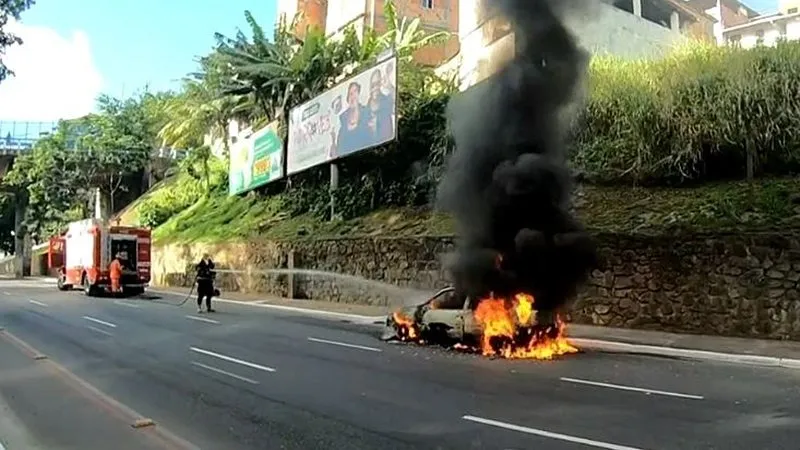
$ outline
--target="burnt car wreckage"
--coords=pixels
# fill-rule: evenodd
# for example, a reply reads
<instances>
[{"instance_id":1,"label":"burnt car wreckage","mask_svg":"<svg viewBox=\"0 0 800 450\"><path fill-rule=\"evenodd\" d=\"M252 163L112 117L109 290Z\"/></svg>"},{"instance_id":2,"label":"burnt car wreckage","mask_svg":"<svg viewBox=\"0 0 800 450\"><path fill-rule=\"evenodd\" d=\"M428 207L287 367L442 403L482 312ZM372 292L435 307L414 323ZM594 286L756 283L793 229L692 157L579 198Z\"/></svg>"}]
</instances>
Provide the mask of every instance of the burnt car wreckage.
<instances>
[{"instance_id":1,"label":"burnt car wreckage","mask_svg":"<svg viewBox=\"0 0 800 450\"><path fill-rule=\"evenodd\" d=\"M470 298L456 294L455 287L447 287L437 292L421 304L404 307L388 315L385 322L385 328L381 338L385 341L398 341L437 344L458 349L479 352L481 348L480 344L484 336L484 325L476 318L474 305ZM522 347L528 346L537 341L558 339L562 330L558 323L556 314L542 314L534 311L524 323L517 319L514 336L495 336L495 342L490 343L498 354L500 347L511 345Z\"/></svg>"}]
</instances>

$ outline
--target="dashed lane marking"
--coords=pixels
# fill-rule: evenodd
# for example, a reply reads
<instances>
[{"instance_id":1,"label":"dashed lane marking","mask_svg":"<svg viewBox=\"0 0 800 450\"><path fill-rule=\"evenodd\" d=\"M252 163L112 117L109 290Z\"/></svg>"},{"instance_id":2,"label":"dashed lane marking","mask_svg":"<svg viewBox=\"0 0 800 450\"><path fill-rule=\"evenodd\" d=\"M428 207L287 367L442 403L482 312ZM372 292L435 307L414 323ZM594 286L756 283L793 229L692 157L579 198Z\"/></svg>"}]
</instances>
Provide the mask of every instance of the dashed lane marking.
<instances>
[{"instance_id":1,"label":"dashed lane marking","mask_svg":"<svg viewBox=\"0 0 800 450\"><path fill-rule=\"evenodd\" d=\"M238 364L255 369L260 370L267 372L276 372L276 369L257 364L218 353L207 350L202 349L195 347L190 347L191 351L213 357L226 361Z\"/></svg>"},{"instance_id":2,"label":"dashed lane marking","mask_svg":"<svg viewBox=\"0 0 800 450\"><path fill-rule=\"evenodd\" d=\"M83 319L102 325L112 328L116 328L117 326L115 324L98 319L88 316L82 316Z\"/></svg>"},{"instance_id":3,"label":"dashed lane marking","mask_svg":"<svg viewBox=\"0 0 800 450\"><path fill-rule=\"evenodd\" d=\"M259 384L259 382L246 377L241 376L234 373L230 372L208 365L193 361L192 360L191 364L197 367L199 367L215 373L221 374L242 381L252 384Z\"/></svg>"},{"instance_id":4,"label":"dashed lane marking","mask_svg":"<svg viewBox=\"0 0 800 450\"><path fill-rule=\"evenodd\" d=\"M193 320L207 323L216 324L220 324L220 322L212 319L208 319L206 318L189 315L186 315L185 318Z\"/></svg>"},{"instance_id":5,"label":"dashed lane marking","mask_svg":"<svg viewBox=\"0 0 800 450\"><path fill-rule=\"evenodd\" d=\"M382 349L343 342L329 340L311 337L306 338L312 342L320 343L325 344L343 347L356 349L375 352L382 352Z\"/></svg>"},{"instance_id":6,"label":"dashed lane marking","mask_svg":"<svg viewBox=\"0 0 800 450\"><path fill-rule=\"evenodd\" d=\"M108 336L113 336L113 334L109 332L93 326L89 325L88 324L87 328L92 331Z\"/></svg>"},{"instance_id":7,"label":"dashed lane marking","mask_svg":"<svg viewBox=\"0 0 800 450\"><path fill-rule=\"evenodd\" d=\"M547 438L580 444L587 446L609 450L644 450L639 448L588 439L554 432L516 425L500 421L468 415L464 415L462 419L473 422L491 426L538 436Z\"/></svg>"},{"instance_id":8,"label":"dashed lane marking","mask_svg":"<svg viewBox=\"0 0 800 450\"><path fill-rule=\"evenodd\" d=\"M699 400L704 400L703 396L688 394L665 391L644 388L629 386L593 381L573 378L561 377L560 380L566 382L615 389L643 393L647 395L658 395L688 399Z\"/></svg>"}]
</instances>

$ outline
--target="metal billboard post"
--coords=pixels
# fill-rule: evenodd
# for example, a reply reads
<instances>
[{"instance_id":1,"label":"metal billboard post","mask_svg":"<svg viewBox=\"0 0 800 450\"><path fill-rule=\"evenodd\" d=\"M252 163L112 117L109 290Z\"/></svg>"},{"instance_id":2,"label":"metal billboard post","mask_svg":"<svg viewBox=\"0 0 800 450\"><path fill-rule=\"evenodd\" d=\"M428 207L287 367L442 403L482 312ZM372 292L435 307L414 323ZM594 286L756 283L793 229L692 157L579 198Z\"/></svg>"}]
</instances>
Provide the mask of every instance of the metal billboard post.
<instances>
[{"instance_id":1,"label":"metal billboard post","mask_svg":"<svg viewBox=\"0 0 800 450\"><path fill-rule=\"evenodd\" d=\"M330 165L330 179L329 190L330 212L330 216L329 220L334 222L336 213L335 196L335 192L338 188L339 175L338 166L336 162L332 162Z\"/></svg>"}]
</instances>

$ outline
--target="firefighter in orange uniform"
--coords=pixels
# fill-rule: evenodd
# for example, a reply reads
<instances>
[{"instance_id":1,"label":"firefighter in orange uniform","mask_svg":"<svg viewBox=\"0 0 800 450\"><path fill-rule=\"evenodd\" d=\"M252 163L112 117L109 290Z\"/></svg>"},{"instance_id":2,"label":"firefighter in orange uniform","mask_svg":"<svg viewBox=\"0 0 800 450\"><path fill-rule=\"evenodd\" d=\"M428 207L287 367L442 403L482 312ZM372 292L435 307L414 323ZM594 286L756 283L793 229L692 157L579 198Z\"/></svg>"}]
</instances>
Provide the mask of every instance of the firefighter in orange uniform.
<instances>
[{"instance_id":1,"label":"firefighter in orange uniform","mask_svg":"<svg viewBox=\"0 0 800 450\"><path fill-rule=\"evenodd\" d=\"M121 293L121 288L122 266L120 260L122 256L120 253L117 253L114 259L111 263L109 267L109 275L111 283L112 291L114 293Z\"/></svg>"}]
</instances>

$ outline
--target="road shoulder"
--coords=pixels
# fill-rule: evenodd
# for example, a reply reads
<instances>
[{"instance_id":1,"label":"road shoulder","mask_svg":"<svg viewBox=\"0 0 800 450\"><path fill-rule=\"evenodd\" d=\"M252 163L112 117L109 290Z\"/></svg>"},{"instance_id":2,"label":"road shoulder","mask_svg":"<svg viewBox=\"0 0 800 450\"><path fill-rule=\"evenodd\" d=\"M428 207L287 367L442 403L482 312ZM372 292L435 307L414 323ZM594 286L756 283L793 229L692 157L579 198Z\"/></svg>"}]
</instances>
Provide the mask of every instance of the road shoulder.
<instances>
[{"instance_id":1,"label":"road shoulder","mask_svg":"<svg viewBox=\"0 0 800 450\"><path fill-rule=\"evenodd\" d=\"M16 415L4 398L0 395L0 450L26 449L29 450L45 450L34 438L22 422Z\"/></svg>"}]
</instances>

